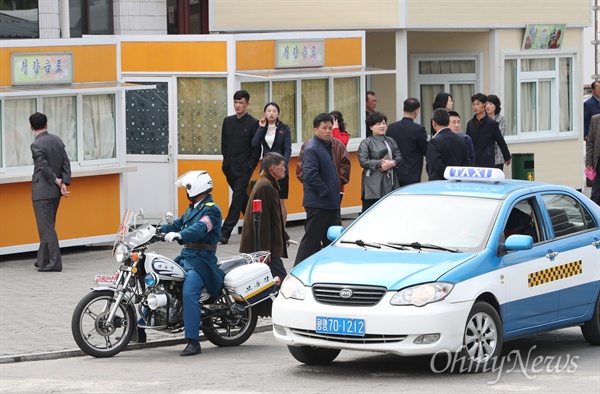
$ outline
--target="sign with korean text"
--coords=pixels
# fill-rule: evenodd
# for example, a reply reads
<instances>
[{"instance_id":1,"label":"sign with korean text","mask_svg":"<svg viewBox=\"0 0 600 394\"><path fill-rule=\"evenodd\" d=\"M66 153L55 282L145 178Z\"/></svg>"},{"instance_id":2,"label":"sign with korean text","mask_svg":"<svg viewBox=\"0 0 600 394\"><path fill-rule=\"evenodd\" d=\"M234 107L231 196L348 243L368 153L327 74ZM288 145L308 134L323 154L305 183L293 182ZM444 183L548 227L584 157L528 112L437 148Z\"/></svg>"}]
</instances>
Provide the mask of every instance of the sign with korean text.
<instances>
[{"instance_id":1,"label":"sign with korean text","mask_svg":"<svg viewBox=\"0 0 600 394\"><path fill-rule=\"evenodd\" d=\"M301 40L277 40L275 50L275 68L282 68L316 67L322 67L324 64L324 40L303 41Z\"/></svg>"},{"instance_id":2,"label":"sign with korean text","mask_svg":"<svg viewBox=\"0 0 600 394\"><path fill-rule=\"evenodd\" d=\"M12 85L28 85L51 84L69 84L73 83L73 56L72 52L62 52L58 53L11 53L11 77Z\"/></svg>"}]
</instances>

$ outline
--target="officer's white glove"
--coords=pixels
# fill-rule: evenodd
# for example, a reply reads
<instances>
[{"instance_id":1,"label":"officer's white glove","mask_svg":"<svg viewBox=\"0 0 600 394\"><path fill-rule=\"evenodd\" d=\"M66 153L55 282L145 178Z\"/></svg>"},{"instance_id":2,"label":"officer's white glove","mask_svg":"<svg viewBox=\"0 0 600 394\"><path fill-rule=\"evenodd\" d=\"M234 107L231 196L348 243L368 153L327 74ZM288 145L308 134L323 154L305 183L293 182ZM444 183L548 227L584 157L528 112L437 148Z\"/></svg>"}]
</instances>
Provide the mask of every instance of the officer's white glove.
<instances>
[{"instance_id":1,"label":"officer's white glove","mask_svg":"<svg viewBox=\"0 0 600 394\"><path fill-rule=\"evenodd\" d=\"M164 240L170 243L171 242L176 239L181 239L181 235L179 233L175 232L170 232L165 235Z\"/></svg>"}]
</instances>

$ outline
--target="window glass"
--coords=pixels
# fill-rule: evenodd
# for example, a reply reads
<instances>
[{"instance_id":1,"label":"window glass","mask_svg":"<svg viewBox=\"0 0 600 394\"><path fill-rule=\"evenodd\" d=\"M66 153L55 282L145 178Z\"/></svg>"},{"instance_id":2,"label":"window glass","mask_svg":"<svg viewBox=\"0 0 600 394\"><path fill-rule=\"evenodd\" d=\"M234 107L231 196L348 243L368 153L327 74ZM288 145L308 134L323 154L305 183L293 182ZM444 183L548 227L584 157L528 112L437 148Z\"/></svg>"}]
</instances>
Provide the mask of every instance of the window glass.
<instances>
[{"instance_id":1,"label":"window glass","mask_svg":"<svg viewBox=\"0 0 600 394\"><path fill-rule=\"evenodd\" d=\"M29 123L29 116L37 111L37 104L36 99L12 99L3 101L4 126L5 156L5 167L12 167L33 165L33 161L30 146L34 139L34 135Z\"/></svg>"},{"instance_id":2,"label":"window glass","mask_svg":"<svg viewBox=\"0 0 600 394\"><path fill-rule=\"evenodd\" d=\"M2 15L0 34L0 39L16 39L39 38L39 17L38 0L24 0L12 1L2 0L0 3L0 12Z\"/></svg>"},{"instance_id":3,"label":"window glass","mask_svg":"<svg viewBox=\"0 0 600 394\"><path fill-rule=\"evenodd\" d=\"M264 114L263 108L266 103L270 101L269 98L268 82L242 82L241 85L241 89L247 91L250 95L250 104L247 109L248 113L257 119L263 118Z\"/></svg>"},{"instance_id":4,"label":"window glass","mask_svg":"<svg viewBox=\"0 0 600 394\"><path fill-rule=\"evenodd\" d=\"M534 243L538 243L542 238L540 231L539 221L537 219L534 208L534 199L527 199L519 202L513 207L507 219L504 230L504 235L505 239L514 234L528 235L532 237Z\"/></svg>"},{"instance_id":5,"label":"window glass","mask_svg":"<svg viewBox=\"0 0 600 394\"><path fill-rule=\"evenodd\" d=\"M290 126L292 135L292 143L298 142L298 133L297 131L298 127L296 119L296 81L274 81L272 84L272 93L271 100L279 104L281 111L280 118L282 122Z\"/></svg>"},{"instance_id":6,"label":"window glass","mask_svg":"<svg viewBox=\"0 0 600 394\"><path fill-rule=\"evenodd\" d=\"M82 4L83 0L69 0L69 11L70 33L71 38L82 37L84 28L83 23L83 11Z\"/></svg>"},{"instance_id":7,"label":"window glass","mask_svg":"<svg viewBox=\"0 0 600 394\"><path fill-rule=\"evenodd\" d=\"M201 155L216 155L221 154L221 133L223 120L227 115L227 80L223 78L178 78L178 125L177 129L178 135L178 150L180 154Z\"/></svg>"},{"instance_id":8,"label":"window glass","mask_svg":"<svg viewBox=\"0 0 600 394\"><path fill-rule=\"evenodd\" d=\"M77 121L76 96L66 96L64 97L47 97L42 100L43 107L42 112L47 116L50 132L60 137L65 145L65 149L70 160L77 161Z\"/></svg>"},{"instance_id":9,"label":"window glass","mask_svg":"<svg viewBox=\"0 0 600 394\"><path fill-rule=\"evenodd\" d=\"M112 28L112 0L94 0L89 2L89 34L102 35L108 35L113 33Z\"/></svg>"},{"instance_id":10,"label":"window glass","mask_svg":"<svg viewBox=\"0 0 600 394\"><path fill-rule=\"evenodd\" d=\"M505 90L503 106L507 124L506 135L511 136L522 134L534 135L533 132L543 132L547 135L573 131L573 89L571 72L573 59L572 57L552 58L529 58L509 59L505 60Z\"/></svg>"},{"instance_id":11,"label":"window glass","mask_svg":"<svg viewBox=\"0 0 600 394\"><path fill-rule=\"evenodd\" d=\"M143 83L135 82L139 84L150 85L155 85L157 89L149 89L126 91L126 150L127 154L138 154L167 155L169 147L169 116L168 83L164 82L157 83L153 82Z\"/></svg>"},{"instance_id":12,"label":"window glass","mask_svg":"<svg viewBox=\"0 0 600 394\"><path fill-rule=\"evenodd\" d=\"M103 94L101 95L91 95L83 96L82 100L83 136L83 148L84 160L94 160L116 158L116 136L115 113L115 98L114 94Z\"/></svg>"},{"instance_id":13,"label":"window glass","mask_svg":"<svg viewBox=\"0 0 600 394\"><path fill-rule=\"evenodd\" d=\"M334 109L342 113L346 126L346 130L349 134L351 138L355 138L360 137L360 106L359 97L361 97L360 92L360 81L358 77L352 77L350 78L338 78L334 79Z\"/></svg>"},{"instance_id":14,"label":"window glass","mask_svg":"<svg viewBox=\"0 0 600 394\"><path fill-rule=\"evenodd\" d=\"M543 195L542 198L547 208L554 234L555 237L560 237L578 232L584 230L596 228L596 225L590 213L576 200L570 196L558 194L560 195Z\"/></svg>"},{"instance_id":15,"label":"window glass","mask_svg":"<svg viewBox=\"0 0 600 394\"><path fill-rule=\"evenodd\" d=\"M312 121L319 113L329 112L328 93L328 79L313 79L311 80L302 80L301 86L302 100L302 141L306 141L314 136Z\"/></svg>"}]
</instances>

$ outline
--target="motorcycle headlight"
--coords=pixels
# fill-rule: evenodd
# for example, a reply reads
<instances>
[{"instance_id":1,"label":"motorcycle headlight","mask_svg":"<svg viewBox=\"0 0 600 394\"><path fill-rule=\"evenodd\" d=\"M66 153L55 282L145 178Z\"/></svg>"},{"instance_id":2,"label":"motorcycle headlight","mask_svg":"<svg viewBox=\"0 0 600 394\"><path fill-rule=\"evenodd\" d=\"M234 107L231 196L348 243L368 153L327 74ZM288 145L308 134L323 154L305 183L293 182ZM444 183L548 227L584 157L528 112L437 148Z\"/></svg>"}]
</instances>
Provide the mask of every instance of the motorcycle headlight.
<instances>
[{"instance_id":1,"label":"motorcycle headlight","mask_svg":"<svg viewBox=\"0 0 600 394\"><path fill-rule=\"evenodd\" d=\"M122 263L129 258L130 253L127 247L122 243L118 243L115 247L114 251L114 255L116 260L118 263Z\"/></svg>"},{"instance_id":2,"label":"motorcycle headlight","mask_svg":"<svg viewBox=\"0 0 600 394\"><path fill-rule=\"evenodd\" d=\"M432 283L427 283L409 287L399 291L393 296L390 302L393 305L413 305L418 307L442 300L448 295L453 288L454 284L443 282L436 282Z\"/></svg>"},{"instance_id":3,"label":"motorcycle headlight","mask_svg":"<svg viewBox=\"0 0 600 394\"><path fill-rule=\"evenodd\" d=\"M306 289L303 283L297 278L289 273L284 280L281 286L280 291L283 297L287 298L291 298L301 300L305 299Z\"/></svg>"},{"instance_id":4,"label":"motorcycle headlight","mask_svg":"<svg viewBox=\"0 0 600 394\"><path fill-rule=\"evenodd\" d=\"M159 283L159 279L157 275L153 273L148 273L145 277L145 284L149 287L155 286L156 285Z\"/></svg>"}]
</instances>

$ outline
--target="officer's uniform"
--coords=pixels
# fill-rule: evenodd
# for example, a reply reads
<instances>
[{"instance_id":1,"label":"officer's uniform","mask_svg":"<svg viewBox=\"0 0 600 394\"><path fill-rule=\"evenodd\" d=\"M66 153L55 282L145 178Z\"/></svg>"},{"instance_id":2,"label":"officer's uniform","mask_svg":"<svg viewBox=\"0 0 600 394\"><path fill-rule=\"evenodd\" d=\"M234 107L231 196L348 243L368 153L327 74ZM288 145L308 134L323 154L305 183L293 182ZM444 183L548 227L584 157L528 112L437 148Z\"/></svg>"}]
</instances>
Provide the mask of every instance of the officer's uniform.
<instances>
[{"instance_id":1,"label":"officer's uniform","mask_svg":"<svg viewBox=\"0 0 600 394\"><path fill-rule=\"evenodd\" d=\"M217 297L222 289L225 273L217 267L216 249L221 233L222 214L219 207L213 202L212 195L208 196L194 207L190 205L182 217L169 224L161 225L162 233L177 232L181 235L181 240L184 245L182 253L174 259L187 271L183 289L185 338L198 340L201 314L199 302L203 286L204 286L212 297Z\"/></svg>"}]
</instances>

